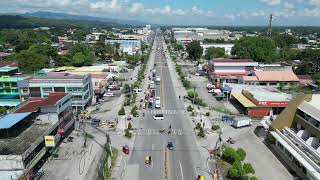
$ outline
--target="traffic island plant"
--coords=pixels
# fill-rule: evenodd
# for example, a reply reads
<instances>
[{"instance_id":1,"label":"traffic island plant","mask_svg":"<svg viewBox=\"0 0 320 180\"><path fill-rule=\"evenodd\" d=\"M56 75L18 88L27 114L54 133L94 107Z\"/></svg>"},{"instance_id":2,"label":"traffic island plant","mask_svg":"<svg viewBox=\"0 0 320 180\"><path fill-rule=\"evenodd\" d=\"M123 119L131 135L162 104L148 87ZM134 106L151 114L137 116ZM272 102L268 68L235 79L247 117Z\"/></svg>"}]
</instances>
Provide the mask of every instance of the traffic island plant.
<instances>
[{"instance_id":1,"label":"traffic island plant","mask_svg":"<svg viewBox=\"0 0 320 180\"><path fill-rule=\"evenodd\" d=\"M205 116L206 114L206 116L210 116L210 112L206 112Z\"/></svg>"},{"instance_id":2,"label":"traffic island plant","mask_svg":"<svg viewBox=\"0 0 320 180\"><path fill-rule=\"evenodd\" d=\"M129 140L130 139L132 138L132 134L128 128L126 128L125 131L125 138L126 136Z\"/></svg>"},{"instance_id":3,"label":"traffic island plant","mask_svg":"<svg viewBox=\"0 0 320 180\"><path fill-rule=\"evenodd\" d=\"M211 128L214 132L215 131L221 128L220 127L219 125L212 125Z\"/></svg>"},{"instance_id":4,"label":"traffic island plant","mask_svg":"<svg viewBox=\"0 0 320 180\"><path fill-rule=\"evenodd\" d=\"M125 110L123 106L122 107L118 112L118 115L121 116L125 115Z\"/></svg>"},{"instance_id":5,"label":"traffic island plant","mask_svg":"<svg viewBox=\"0 0 320 180\"><path fill-rule=\"evenodd\" d=\"M128 124L128 127L126 127L130 130L132 130L132 125L130 121Z\"/></svg>"},{"instance_id":6,"label":"traffic island plant","mask_svg":"<svg viewBox=\"0 0 320 180\"><path fill-rule=\"evenodd\" d=\"M200 137L204 138L205 136L204 130L202 126L201 128L201 124L200 127L199 131L197 135Z\"/></svg>"},{"instance_id":7,"label":"traffic island plant","mask_svg":"<svg viewBox=\"0 0 320 180\"><path fill-rule=\"evenodd\" d=\"M138 114L138 110L137 112L138 109L136 105L132 108L131 113L132 115L136 117Z\"/></svg>"},{"instance_id":8,"label":"traffic island plant","mask_svg":"<svg viewBox=\"0 0 320 180\"><path fill-rule=\"evenodd\" d=\"M187 107L187 111L189 112L193 111L194 108L190 105Z\"/></svg>"}]
</instances>

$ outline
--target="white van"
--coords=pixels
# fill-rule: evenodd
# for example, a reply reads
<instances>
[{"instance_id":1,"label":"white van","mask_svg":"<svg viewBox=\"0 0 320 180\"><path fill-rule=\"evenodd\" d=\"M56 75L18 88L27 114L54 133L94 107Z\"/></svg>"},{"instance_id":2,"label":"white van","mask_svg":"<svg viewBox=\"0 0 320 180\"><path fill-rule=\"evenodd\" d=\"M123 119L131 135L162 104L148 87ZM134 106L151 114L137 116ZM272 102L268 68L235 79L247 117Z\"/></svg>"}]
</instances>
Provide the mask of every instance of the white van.
<instances>
[{"instance_id":1,"label":"white van","mask_svg":"<svg viewBox=\"0 0 320 180\"><path fill-rule=\"evenodd\" d=\"M154 120L164 120L164 118L163 114L157 114L154 116Z\"/></svg>"}]
</instances>

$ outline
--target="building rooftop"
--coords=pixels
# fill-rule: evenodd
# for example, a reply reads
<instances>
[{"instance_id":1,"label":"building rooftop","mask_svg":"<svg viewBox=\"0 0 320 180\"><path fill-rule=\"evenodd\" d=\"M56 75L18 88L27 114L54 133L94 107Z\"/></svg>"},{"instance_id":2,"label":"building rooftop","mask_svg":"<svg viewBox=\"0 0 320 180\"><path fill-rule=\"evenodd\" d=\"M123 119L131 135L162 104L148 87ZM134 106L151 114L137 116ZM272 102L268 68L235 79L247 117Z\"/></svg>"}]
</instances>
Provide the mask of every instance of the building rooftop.
<instances>
[{"instance_id":1,"label":"building rooftop","mask_svg":"<svg viewBox=\"0 0 320 180\"><path fill-rule=\"evenodd\" d=\"M254 91L250 91L250 92L254 97L257 101L269 101L280 102L280 101L284 102L288 102L292 99L292 95L286 93L278 92L266 92Z\"/></svg>"},{"instance_id":2,"label":"building rooftop","mask_svg":"<svg viewBox=\"0 0 320 180\"><path fill-rule=\"evenodd\" d=\"M0 119L0 129L8 129L15 125L15 124L19 122L32 113L28 112L25 112L27 113L15 113L9 114Z\"/></svg>"},{"instance_id":3,"label":"building rooftop","mask_svg":"<svg viewBox=\"0 0 320 180\"><path fill-rule=\"evenodd\" d=\"M79 75L69 74L68 73L61 75L57 75L51 74L47 76L35 76L31 79L29 80L32 81L43 80L47 80L52 79L57 80L61 79L62 80L72 79L76 80L80 80L84 79L87 75Z\"/></svg>"},{"instance_id":4,"label":"building rooftop","mask_svg":"<svg viewBox=\"0 0 320 180\"><path fill-rule=\"evenodd\" d=\"M16 110L15 109L15 113L30 112L36 112L41 107L48 107L55 106L57 102L58 102L64 97L68 94L67 93L61 92L55 92L53 93L49 93L49 96L46 98L32 98L25 104L20 107Z\"/></svg>"},{"instance_id":5,"label":"building rooftop","mask_svg":"<svg viewBox=\"0 0 320 180\"><path fill-rule=\"evenodd\" d=\"M293 71L255 71L255 75L256 75L259 81L277 81L275 82L284 81L297 81L298 83L299 79L298 78Z\"/></svg>"},{"instance_id":6,"label":"building rooftop","mask_svg":"<svg viewBox=\"0 0 320 180\"><path fill-rule=\"evenodd\" d=\"M216 62L224 63L222 62L230 63L245 62L255 62L254 60L250 59L230 59L220 58L217 58L209 60L213 63Z\"/></svg>"},{"instance_id":7,"label":"building rooftop","mask_svg":"<svg viewBox=\"0 0 320 180\"><path fill-rule=\"evenodd\" d=\"M36 122L33 120L32 124L21 132L18 136L12 138L0 139L0 154L3 155L22 155L38 138L43 136L47 129L52 126L50 123Z\"/></svg>"},{"instance_id":8,"label":"building rooftop","mask_svg":"<svg viewBox=\"0 0 320 180\"><path fill-rule=\"evenodd\" d=\"M299 109L313 117L315 119L319 121L320 123L320 94L313 94L312 97L311 101L307 102L308 101L304 101L298 108Z\"/></svg>"},{"instance_id":9,"label":"building rooftop","mask_svg":"<svg viewBox=\"0 0 320 180\"><path fill-rule=\"evenodd\" d=\"M258 78L255 76L244 76L242 77L244 81L248 82L249 81L255 81L253 82L258 81Z\"/></svg>"}]
</instances>

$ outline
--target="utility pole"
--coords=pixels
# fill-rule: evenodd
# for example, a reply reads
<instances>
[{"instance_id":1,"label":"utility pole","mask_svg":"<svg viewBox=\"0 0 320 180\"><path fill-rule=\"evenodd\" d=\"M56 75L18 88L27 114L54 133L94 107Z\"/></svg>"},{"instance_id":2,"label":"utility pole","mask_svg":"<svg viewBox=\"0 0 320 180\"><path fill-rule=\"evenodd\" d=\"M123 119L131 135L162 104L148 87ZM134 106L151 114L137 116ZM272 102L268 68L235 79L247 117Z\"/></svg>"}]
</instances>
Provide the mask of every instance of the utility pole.
<instances>
[{"instance_id":1,"label":"utility pole","mask_svg":"<svg viewBox=\"0 0 320 180\"><path fill-rule=\"evenodd\" d=\"M267 35L270 37L271 37L272 33L272 24L273 18L273 14L270 14L269 18L269 22Z\"/></svg>"}]
</instances>

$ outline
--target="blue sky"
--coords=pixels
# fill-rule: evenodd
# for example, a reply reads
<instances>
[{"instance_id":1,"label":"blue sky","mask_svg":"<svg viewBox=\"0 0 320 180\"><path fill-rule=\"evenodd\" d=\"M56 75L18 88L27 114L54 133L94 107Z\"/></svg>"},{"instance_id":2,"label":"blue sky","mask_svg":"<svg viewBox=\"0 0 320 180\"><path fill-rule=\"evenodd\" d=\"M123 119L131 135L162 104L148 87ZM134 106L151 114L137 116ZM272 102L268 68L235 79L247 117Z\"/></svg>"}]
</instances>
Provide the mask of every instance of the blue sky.
<instances>
[{"instance_id":1,"label":"blue sky","mask_svg":"<svg viewBox=\"0 0 320 180\"><path fill-rule=\"evenodd\" d=\"M19 13L37 11L48 11L61 12L73 14L90 15L94 16L124 19L131 19L158 24L191 25L264 25L268 24L268 17L270 13L274 14L274 25L309 25L320 26L320 0L0 0L0 12L7 13Z\"/></svg>"}]
</instances>

